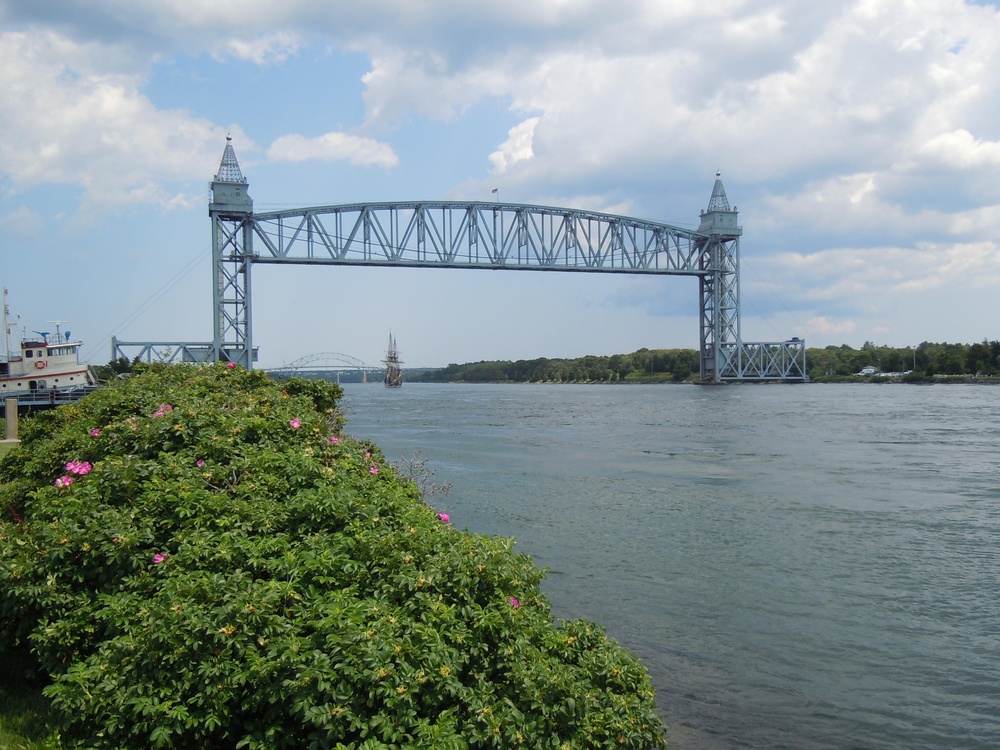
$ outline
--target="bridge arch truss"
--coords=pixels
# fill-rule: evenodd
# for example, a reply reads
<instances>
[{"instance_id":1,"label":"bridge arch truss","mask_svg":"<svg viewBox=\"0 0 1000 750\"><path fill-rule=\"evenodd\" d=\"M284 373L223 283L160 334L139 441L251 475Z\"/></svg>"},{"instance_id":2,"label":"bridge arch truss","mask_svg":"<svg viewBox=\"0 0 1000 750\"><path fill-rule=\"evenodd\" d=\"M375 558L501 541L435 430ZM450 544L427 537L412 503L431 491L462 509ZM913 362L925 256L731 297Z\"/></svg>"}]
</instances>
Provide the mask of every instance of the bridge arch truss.
<instances>
[{"instance_id":1,"label":"bridge arch truss","mask_svg":"<svg viewBox=\"0 0 1000 750\"><path fill-rule=\"evenodd\" d=\"M368 374L384 371L385 366L373 366L349 355L333 352L322 352L308 355L276 368L268 369L271 374L290 377L306 371L325 370L340 370L359 371Z\"/></svg>"},{"instance_id":2,"label":"bridge arch truss","mask_svg":"<svg viewBox=\"0 0 1000 750\"><path fill-rule=\"evenodd\" d=\"M401 202L330 206L254 214L250 220L257 243L252 259L254 263L291 263L503 269L517 269L643 273L697 273L700 264L697 232L669 225L586 211L519 204L470 202Z\"/></svg>"}]
</instances>

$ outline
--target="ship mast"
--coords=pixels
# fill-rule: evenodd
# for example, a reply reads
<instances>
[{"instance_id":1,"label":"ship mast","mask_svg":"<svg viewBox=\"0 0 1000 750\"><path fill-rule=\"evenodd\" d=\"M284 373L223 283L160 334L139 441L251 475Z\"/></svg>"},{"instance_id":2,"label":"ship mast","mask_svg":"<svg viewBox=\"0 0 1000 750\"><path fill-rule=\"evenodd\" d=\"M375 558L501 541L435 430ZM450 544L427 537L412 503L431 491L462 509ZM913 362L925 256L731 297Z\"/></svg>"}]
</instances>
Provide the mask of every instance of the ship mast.
<instances>
[{"instance_id":1,"label":"ship mast","mask_svg":"<svg viewBox=\"0 0 1000 750\"><path fill-rule=\"evenodd\" d=\"M5 286L3 289L3 323L5 352L5 361L10 362L10 344L9 335L10 331L8 322L9 312L7 301L8 290Z\"/></svg>"},{"instance_id":2,"label":"ship mast","mask_svg":"<svg viewBox=\"0 0 1000 750\"><path fill-rule=\"evenodd\" d=\"M390 331L388 351L384 363L386 366L386 374L384 382L387 387L398 387L402 385L402 374L401 363L395 340Z\"/></svg>"}]
</instances>

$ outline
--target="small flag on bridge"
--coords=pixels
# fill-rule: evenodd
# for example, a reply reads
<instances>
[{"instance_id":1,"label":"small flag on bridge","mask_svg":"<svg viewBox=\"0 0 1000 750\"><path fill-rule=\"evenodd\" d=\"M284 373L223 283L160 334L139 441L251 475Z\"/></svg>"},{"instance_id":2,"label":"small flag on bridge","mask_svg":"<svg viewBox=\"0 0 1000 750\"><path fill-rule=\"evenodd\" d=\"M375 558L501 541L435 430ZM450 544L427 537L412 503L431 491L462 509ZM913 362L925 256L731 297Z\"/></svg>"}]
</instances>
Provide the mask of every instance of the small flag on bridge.
<instances>
[{"instance_id":1,"label":"small flag on bridge","mask_svg":"<svg viewBox=\"0 0 1000 750\"><path fill-rule=\"evenodd\" d=\"M498 188L495 188L490 191L494 194L498 193Z\"/></svg>"}]
</instances>

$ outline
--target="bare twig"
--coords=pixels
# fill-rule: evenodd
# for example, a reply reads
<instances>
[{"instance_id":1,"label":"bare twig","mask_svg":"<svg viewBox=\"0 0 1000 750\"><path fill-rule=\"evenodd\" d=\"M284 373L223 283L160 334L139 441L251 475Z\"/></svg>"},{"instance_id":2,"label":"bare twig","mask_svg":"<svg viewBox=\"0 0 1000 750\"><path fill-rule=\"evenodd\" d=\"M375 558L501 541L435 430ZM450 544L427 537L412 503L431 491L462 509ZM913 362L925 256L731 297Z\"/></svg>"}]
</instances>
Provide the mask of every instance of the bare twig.
<instances>
[{"instance_id":1,"label":"bare twig","mask_svg":"<svg viewBox=\"0 0 1000 750\"><path fill-rule=\"evenodd\" d=\"M425 459L420 457L420 451L415 451L410 459L401 455L396 467L400 476L416 483L424 497L439 494L447 494L452 487L451 483L440 485L433 481L435 471L428 467Z\"/></svg>"}]
</instances>

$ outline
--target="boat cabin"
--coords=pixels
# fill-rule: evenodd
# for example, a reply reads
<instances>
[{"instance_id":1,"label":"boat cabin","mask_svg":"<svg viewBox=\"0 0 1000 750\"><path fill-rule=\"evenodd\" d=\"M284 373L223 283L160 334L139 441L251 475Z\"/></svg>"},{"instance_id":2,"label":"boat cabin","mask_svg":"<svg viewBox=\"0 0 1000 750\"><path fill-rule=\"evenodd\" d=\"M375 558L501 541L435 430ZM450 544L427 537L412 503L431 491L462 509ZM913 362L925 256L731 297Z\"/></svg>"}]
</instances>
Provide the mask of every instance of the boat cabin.
<instances>
[{"instance_id":1,"label":"boat cabin","mask_svg":"<svg viewBox=\"0 0 1000 750\"><path fill-rule=\"evenodd\" d=\"M69 390L96 385L96 379L89 365L79 364L78 351L83 342L69 340L69 335L57 334L55 340L50 340L46 332L41 338L22 339L18 355L10 355L7 361L0 361L0 398L48 390Z\"/></svg>"}]
</instances>

